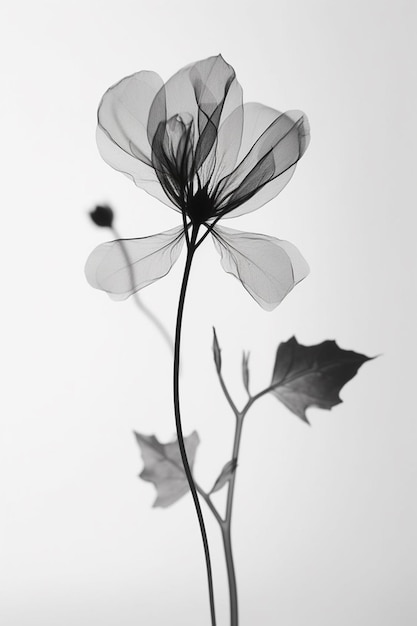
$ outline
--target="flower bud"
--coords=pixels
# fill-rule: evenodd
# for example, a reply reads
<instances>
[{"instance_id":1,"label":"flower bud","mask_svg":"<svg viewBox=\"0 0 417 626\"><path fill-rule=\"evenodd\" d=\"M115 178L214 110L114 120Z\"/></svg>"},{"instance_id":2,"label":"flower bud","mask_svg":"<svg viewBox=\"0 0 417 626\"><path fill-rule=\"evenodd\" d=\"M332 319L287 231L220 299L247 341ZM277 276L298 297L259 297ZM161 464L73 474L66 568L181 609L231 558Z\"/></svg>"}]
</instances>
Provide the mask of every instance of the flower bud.
<instances>
[{"instance_id":1,"label":"flower bud","mask_svg":"<svg viewBox=\"0 0 417 626\"><path fill-rule=\"evenodd\" d=\"M112 209L106 205L103 206L97 205L94 210L89 212L90 217L95 224L100 227L107 227L111 228L113 223L114 214Z\"/></svg>"},{"instance_id":2,"label":"flower bud","mask_svg":"<svg viewBox=\"0 0 417 626\"><path fill-rule=\"evenodd\" d=\"M249 369L248 365L249 361L249 352L247 353L243 352L242 363L242 373L243 383L246 390L249 396L250 396L249 385Z\"/></svg>"},{"instance_id":3,"label":"flower bud","mask_svg":"<svg viewBox=\"0 0 417 626\"><path fill-rule=\"evenodd\" d=\"M213 355L217 372L220 373L221 369L221 352L217 338L216 332L214 326L213 329Z\"/></svg>"}]
</instances>

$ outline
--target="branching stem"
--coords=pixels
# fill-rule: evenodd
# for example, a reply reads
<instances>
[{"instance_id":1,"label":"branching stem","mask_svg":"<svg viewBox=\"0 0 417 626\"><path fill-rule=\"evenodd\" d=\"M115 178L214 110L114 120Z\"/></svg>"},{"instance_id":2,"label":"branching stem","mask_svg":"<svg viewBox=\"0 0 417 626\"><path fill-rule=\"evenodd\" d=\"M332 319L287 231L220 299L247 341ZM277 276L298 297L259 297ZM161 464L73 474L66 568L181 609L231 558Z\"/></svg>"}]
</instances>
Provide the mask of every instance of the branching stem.
<instances>
[{"instance_id":1,"label":"branching stem","mask_svg":"<svg viewBox=\"0 0 417 626\"><path fill-rule=\"evenodd\" d=\"M236 468L229 479L228 485L225 518L221 519L217 511L213 506L211 499L209 505L219 524L222 536L228 580L229 592L230 616L230 626L238 626L238 606L237 585L233 554L231 536L231 526L236 476ZM275 388L276 384L269 386L254 396L250 396L243 409L239 411L228 390L225 383L220 369L217 369L218 378L224 395L234 414L236 420L235 431L232 454L232 458L236 463L236 467L238 463L241 439L244 419L254 402Z\"/></svg>"}]
</instances>

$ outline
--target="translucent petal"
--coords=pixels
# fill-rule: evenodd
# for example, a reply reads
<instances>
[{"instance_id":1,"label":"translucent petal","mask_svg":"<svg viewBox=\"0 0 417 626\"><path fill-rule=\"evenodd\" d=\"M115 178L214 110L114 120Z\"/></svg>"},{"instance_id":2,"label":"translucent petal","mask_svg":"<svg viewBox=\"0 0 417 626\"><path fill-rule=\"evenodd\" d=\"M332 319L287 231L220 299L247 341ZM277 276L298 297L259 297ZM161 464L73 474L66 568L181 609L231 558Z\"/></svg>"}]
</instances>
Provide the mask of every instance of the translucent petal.
<instances>
[{"instance_id":1,"label":"translucent petal","mask_svg":"<svg viewBox=\"0 0 417 626\"><path fill-rule=\"evenodd\" d=\"M244 112L243 105L238 105L222 122L218 130L214 157L215 166L210 174L211 180L210 185L210 189L214 188L218 181L227 176L232 172L236 165L240 149L244 124ZM208 181L208 176L202 178Z\"/></svg>"},{"instance_id":2,"label":"translucent petal","mask_svg":"<svg viewBox=\"0 0 417 626\"><path fill-rule=\"evenodd\" d=\"M245 288L263 309L270 311L278 305L297 283L307 276L309 271L308 265L296 247L291 243L261 234L243 232L223 227L216 226L212 233L215 246L221 257L221 264L224 270L239 279Z\"/></svg>"},{"instance_id":3,"label":"translucent petal","mask_svg":"<svg viewBox=\"0 0 417 626\"><path fill-rule=\"evenodd\" d=\"M292 177L296 169L296 165L294 165L285 172L257 190L255 194L247 200L241 205L234 209L230 212L225 214L222 219L234 218L239 216L256 210L277 196L288 183Z\"/></svg>"},{"instance_id":4,"label":"translucent petal","mask_svg":"<svg viewBox=\"0 0 417 626\"><path fill-rule=\"evenodd\" d=\"M192 185L195 160L192 139L194 124L194 119L190 113L182 113L174 116L159 124L153 140L152 149L152 162L160 183L166 193L178 207L184 207L184 199Z\"/></svg>"},{"instance_id":5,"label":"translucent petal","mask_svg":"<svg viewBox=\"0 0 417 626\"><path fill-rule=\"evenodd\" d=\"M104 290L115 300L123 300L136 292L166 275L179 257L184 241L183 226L143 238L116 240L99 245L90 255L86 263L85 272L88 281L93 288Z\"/></svg>"},{"instance_id":6,"label":"translucent petal","mask_svg":"<svg viewBox=\"0 0 417 626\"><path fill-rule=\"evenodd\" d=\"M110 166L128 176L135 184L172 208L179 210L161 186L152 163L152 152L146 131L150 108L156 95L163 85L163 81L156 72L142 71L123 79L108 89L101 100L98 110L97 146L102 157Z\"/></svg>"},{"instance_id":7,"label":"translucent petal","mask_svg":"<svg viewBox=\"0 0 417 626\"><path fill-rule=\"evenodd\" d=\"M146 131L151 105L164 82L156 72L141 71L121 80L106 91L100 103L98 110L98 124L115 144L121 149L150 165L151 161L151 145L148 140Z\"/></svg>"},{"instance_id":8,"label":"translucent petal","mask_svg":"<svg viewBox=\"0 0 417 626\"><path fill-rule=\"evenodd\" d=\"M222 56L218 55L191 64L183 68L173 75L160 90L153 101L149 116L148 129L149 144L151 144L159 123L178 114L191 113L195 119L195 133L200 135L206 124L207 118L211 117L218 105L222 103L222 112L225 119L241 102L241 90L230 90L231 84L236 80L234 69L224 60Z\"/></svg>"},{"instance_id":9,"label":"translucent petal","mask_svg":"<svg viewBox=\"0 0 417 626\"><path fill-rule=\"evenodd\" d=\"M237 107L242 106L242 90L236 80L233 68L219 55L192 64L182 69L171 77L155 97L150 110L147 129L149 143L152 147L157 157L156 168L159 169L159 150L155 142L163 142L163 135L165 131L166 121L177 115L181 117L185 114L190 114L193 119L193 133L190 139L194 148L194 170L198 171L215 148L217 140L217 131L221 124ZM202 185L207 181L203 180ZM163 130L161 134L161 124Z\"/></svg>"},{"instance_id":10,"label":"translucent petal","mask_svg":"<svg viewBox=\"0 0 417 626\"><path fill-rule=\"evenodd\" d=\"M289 181L294 171L294 167L305 151L309 141L309 126L305 115L299 111L290 111L283 113L256 103L244 104L244 125L237 167L219 183L216 206L218 214L224 212L233 217L255 210L277 195Z\"/></svg>"},{"instance_id":11,"label":"translucent petal","mask_svg":"<svg viewBox=\"0 0 417 626\"><path fill-rule=\"evenodd\" d=\"M136 185L168 206L178 211L180 210L169 197L160 183L157 174L151 165L150 167L134 156L122 150L98 125L96 135L96 139L99 150L102 157L112 168L122 173L132 180Z\"/></svg>"}]
</instances>

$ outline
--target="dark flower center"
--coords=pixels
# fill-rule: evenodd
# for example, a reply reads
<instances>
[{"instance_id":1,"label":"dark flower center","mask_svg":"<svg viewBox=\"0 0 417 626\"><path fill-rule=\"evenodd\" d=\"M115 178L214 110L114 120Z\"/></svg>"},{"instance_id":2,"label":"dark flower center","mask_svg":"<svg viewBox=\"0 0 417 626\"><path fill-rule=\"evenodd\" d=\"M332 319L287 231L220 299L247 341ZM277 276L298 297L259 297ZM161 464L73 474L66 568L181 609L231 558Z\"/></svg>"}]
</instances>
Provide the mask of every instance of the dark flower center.
<instances>
[{"instance_id":1,"label":"dark flower center","mask_svg":"<svg viewBox=\"0 0 417 626\"><path fill-rule=\"evenodd\" d=\"M206 188L199 188L194 195L190 195L186 203L185 209L186 213L194 225L198 225L202 224L215 215L214 203L214 199L209 196Z\"/></svg>"}]
</instances>

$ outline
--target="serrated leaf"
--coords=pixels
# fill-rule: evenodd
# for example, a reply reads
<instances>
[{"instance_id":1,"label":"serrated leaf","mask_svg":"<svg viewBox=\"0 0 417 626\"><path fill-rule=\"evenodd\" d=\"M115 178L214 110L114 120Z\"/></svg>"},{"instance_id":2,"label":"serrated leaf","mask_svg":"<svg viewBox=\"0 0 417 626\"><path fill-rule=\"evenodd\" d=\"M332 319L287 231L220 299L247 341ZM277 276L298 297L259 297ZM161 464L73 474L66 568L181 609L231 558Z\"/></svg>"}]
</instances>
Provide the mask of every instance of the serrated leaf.
<instances>
[{"instance_id":1,"label":"serrated leaf","mask_svg":"<svg viewBox=\"0 0 417 626\"><path fill-rule=\"evenodd\" d=\"M216 331L214 327L213 328L213 355L217 372L220 373L221 369L221 352L217 337Z\"/></svg>"},{"instance_id":2,"label":"serrated leaf","mask_svg":"<svg viewBox=\"0 0 417 626\"><path fill-rule=\"evenodd\" d=\"M335 341L328 340L314 346L304 346L298 343L294 336L286 342L280 344L277 351L271 384L277 385L271 391L282 403L300 418L308 423L305 412L307 408L314 406L328 410L342 402L339 396L339 392L344 385L355 376L360 366L371 358L355 352L344 350L338 347Z\"/></svg>"},{"instance_id":3,"label":"serrated leaf","mask_svg":"<svg viewBox=\"0 0 417 626\"><path fill-rule=\"evenodd\" d=\"M135 432L135 437L140 448L145 467L139 475L142 479L153 483L157 492L157 497L153 505L155 507L168 507L177 501L189 491L189 487L182 463L178 440L164 444L160 443L154 435L147 436ZM197 447L200 440L195 430L190 436L184 438L184 442L188 460L191 470L194 463Z\"/></svg>"},{"instance_id":4,"label":"serrated leaf","mask_svg":"<svg viewBox=\"0 0 417 626\"><path fill-rule=\"evenodd\" d=\"M242 363L242 373L243 383L248 395L250 395L249 388L249 370L248 366L249 358L249 353L247 353L243 352Z\"/></svg>"},{"instance_id":5,"label":"serrated leaf","mask_svg":"<svg viewBox=\"0 0 417 626\"><path fill-rule=\"evenodd\" d=\"M220 490L230 479L236 469L237 465L237 459L233 459L225 464L220 474L216 480L212 488L209 493L210 494Z\"/></svg>"}]
</instances>

